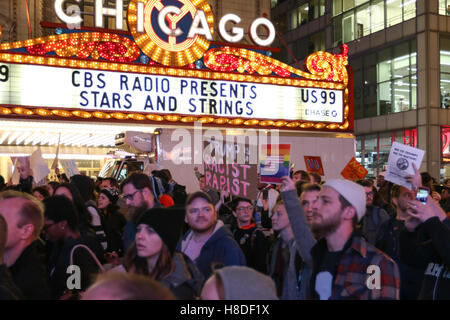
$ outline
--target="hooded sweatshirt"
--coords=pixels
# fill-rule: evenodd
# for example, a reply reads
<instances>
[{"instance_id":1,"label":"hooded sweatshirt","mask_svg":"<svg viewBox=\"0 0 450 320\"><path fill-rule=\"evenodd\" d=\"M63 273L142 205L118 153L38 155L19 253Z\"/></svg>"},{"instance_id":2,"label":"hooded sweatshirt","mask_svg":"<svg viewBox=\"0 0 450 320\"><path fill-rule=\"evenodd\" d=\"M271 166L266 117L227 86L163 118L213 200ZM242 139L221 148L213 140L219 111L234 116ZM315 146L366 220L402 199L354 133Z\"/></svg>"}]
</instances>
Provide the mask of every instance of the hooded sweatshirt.
<instances>
[{"instance_id":1,"label":"hooded sweatshirt","mask_svg":"<svg viewBox=\"0 0 450 320\"><path fill-rule=\"evenodd\" d=\"M234 265L238 265L245 266L246 264L245 256L239 246L234 239L230 231L224 227L223 221L218 220L214 229L214 230L209 238L203 246L198 257L193 261L207 280L211 274L214 267L220 267ZM190 241L192 241L193 231L189 230L178 244L176 249L184 253Z\"/></svg>"}]
</instances>

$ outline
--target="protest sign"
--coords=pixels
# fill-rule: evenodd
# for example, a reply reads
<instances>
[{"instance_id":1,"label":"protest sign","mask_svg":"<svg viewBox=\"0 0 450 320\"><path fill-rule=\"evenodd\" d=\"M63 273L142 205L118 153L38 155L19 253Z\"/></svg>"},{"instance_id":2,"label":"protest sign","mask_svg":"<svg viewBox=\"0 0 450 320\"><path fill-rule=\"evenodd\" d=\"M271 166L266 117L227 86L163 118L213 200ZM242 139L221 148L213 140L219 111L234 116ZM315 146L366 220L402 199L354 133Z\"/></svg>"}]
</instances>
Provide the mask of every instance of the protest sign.
<instances>
[{"instance_id":1,"label":"protest sign","mask_svg":"<svg viewBox=\"0 0 450 320\"><path fill-rule=\"evenodd\" d=\"M59 161L61 164L68 178L69 178L80 173L77 166L74 160L64 160L60 159Z\"/></svg>"},{"instance_id":2,"label":"protest sign","mask_svg":"<svg viewBox=\"0 0 450 320\"><path fill-rule=\"evenodd\" d=\"M290 144L282 144L278 145L261 145L260 172L260 182L264 183L277 184L282 184L282 176L289 176L290 156Z\"/></svg>"},{"instance_id":3,"label":"protest sign","mask_svg":"<svg viewBox=\"0 0 450 320\"><path fill-rule=\"evenodd\" d=\"M233 196L241 197L251 199L256 199L258 191L257 168L257 164L249 164L248 161L238 162L239 146L233 143L229 144L215 141L204 141L204 153L203 160L204 164L205 182L206 186L211 189L219 192L223 190L230 193ZM241 146L241 151L248 152L249 148ZM231 157L227 157L227 150L233 153ZM248 160L249 157L244 158Z\"/></svg>"},{"instance_id":4,"label":"protest sign","mask_svg":"<svg viewBox=\"0 0 450 320\"><path fill-rule=\"evenodd\" d=\"M364 179L368 172L356 159L357 158L353 157L340 174L346 179L355 181Z\"/></svg>"},{"instance_id":5,"label":"protest sign","mask_svg":"<svg viewBox=\"0 0 450 320\"><path fill-rule=\"evenodd\" d=\"M304 156L306 167L306 171L312 173L312 172L317 173L322 176L324 176L324 171L320 156Z\"/></svg>"},{"instance_id":6,"label":"protest sign","mask_svg":"<svg viewBox=\"0 0 450 320\"><path fill-rule=\"evenodd\" d=\"M405 177L410 175L414 175L414 170L412 166L412 162L419 169L425 152L423 150L415 148L395 142L392 145L388 160L386 171L385 180L389 181L395 184L400 185L412 190L411 184L406 181Z\"/></svg>"},{"instance_id":7,"label":"protest sign","mask_svg":"<svg viewBox=\"0 0 450 320\"><path fill-rule=\"evenodd\" d=\"M37 182L42 183L42 180L44 180L50 172L50 171L46 162L43 158L42 155L40 148L37 149L37 150L33 152L30 158L30 166L32 170L33 174L34 181Z\"/></svg>"}]
</instances>

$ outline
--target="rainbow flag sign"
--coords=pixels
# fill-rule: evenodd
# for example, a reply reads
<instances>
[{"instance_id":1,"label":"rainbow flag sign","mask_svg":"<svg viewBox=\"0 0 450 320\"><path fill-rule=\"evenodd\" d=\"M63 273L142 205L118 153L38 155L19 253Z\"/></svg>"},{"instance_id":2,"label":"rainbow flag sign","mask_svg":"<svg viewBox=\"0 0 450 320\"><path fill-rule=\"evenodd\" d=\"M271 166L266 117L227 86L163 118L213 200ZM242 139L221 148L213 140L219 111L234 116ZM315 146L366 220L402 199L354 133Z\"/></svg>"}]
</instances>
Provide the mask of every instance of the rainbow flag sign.
<instances>
[{"instance_id":1,"label":"rainbow flag sign","mask_svg":"<svg viewBox=\"0 0 450 320\"><path fill-rule=\"evenodd\" d=\"M283 176L289 176L290 158L290 144L285 144L275 145L261 145L260 168L260 182L263 183L277 184L281 184Z\"/></svg>"}]
</instances>

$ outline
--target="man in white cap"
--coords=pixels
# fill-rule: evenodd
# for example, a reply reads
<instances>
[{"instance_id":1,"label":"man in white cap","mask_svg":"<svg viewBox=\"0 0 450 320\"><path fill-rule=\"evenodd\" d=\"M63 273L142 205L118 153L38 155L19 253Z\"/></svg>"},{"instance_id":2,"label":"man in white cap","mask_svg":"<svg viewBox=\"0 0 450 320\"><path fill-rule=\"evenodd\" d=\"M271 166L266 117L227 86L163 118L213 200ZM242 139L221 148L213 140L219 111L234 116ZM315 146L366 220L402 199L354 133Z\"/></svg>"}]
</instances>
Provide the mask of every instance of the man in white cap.
<instances>
[{"instance_id":1,"label":"man in white cap","mask_svg":"<svg viewBox=\"0 0 450 320\"><path fill-rule=\"evenodd\" d=\"M400 278L397 265L393 260L370 244L355 231L355 227L364 215L366 208L366 195L363 187L351 181L342 179L334 179L324 184L317 201L313 205L313 214L310 221L310 226L318 241L311 251L313 262L313 269L311 278L310 291L311 298L324 300L333 299L399 299Z\"/></svg>"}]
</instances>

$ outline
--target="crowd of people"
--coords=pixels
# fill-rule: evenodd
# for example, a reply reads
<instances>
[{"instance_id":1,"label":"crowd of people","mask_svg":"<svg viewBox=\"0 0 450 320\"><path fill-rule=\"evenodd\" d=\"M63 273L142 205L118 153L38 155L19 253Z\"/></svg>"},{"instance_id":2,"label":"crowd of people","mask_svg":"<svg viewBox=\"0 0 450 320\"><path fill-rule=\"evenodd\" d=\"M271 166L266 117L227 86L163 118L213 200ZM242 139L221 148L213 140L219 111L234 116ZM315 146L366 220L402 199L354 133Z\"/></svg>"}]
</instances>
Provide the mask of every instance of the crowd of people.
<instances>
[{"instance_id":1,"label":"crowd of people","mask_svg":"<svg viewBox=\"0 0 450 320\"><path fill-rule=\"evenodd\" d=\"M322 180L320 175L299 170L291 173L278 185L260 184L257 198L249 199L231 196L224 191L217 192L206 187L204 175L195 167L194 172L198 180L198 191L187 194L184 186L178 184L167 169L153 171L150 175L135 171L119 184L114 178L95 179L82 175L67 176L60 174L58 180L35 188L31 174L22 171L18 185L7 184L0 176L0 299L27 300L53 299L184 300L202 299L223 300L292 300L387 299L391 300L450 299L450 180L438 185L428 173L421 173L415 168L415 175L408 177L412 189L386 182L382 173L375 179L353 181L342 179ZM428 189L430 195L425 204L415 199L419 187Z\"/></svg>"}]
</instances>

